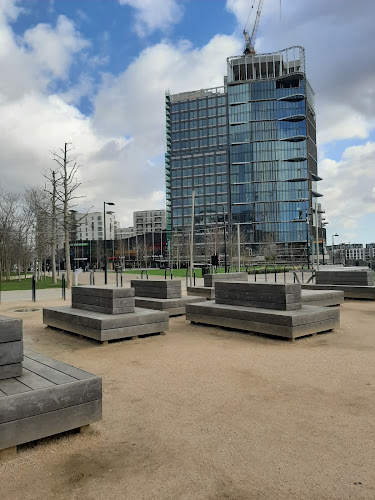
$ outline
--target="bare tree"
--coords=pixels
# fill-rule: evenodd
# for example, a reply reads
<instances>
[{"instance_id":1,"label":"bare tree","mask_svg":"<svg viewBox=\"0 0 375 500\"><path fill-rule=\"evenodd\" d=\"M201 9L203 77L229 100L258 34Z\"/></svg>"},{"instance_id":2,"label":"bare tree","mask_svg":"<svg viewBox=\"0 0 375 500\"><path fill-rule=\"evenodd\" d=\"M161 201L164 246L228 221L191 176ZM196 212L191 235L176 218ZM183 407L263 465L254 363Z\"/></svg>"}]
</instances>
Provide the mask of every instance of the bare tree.
<instances>
[{"instance_id":1,"label":"bare tree","mask_svg":"<svg viewBox=\"0 0 375 500\"><path fill-rule=\"evenodd\" d=\"M26 190L24 198L25 204L24 211L25 217L28 221L28 228L32 231L30 241L33 245L34 261L34 269L37 279L41 279L41 273L43 262L44 264L44 270L46 270L46 261L50 254L51 248L51 231L49 222L51 209L49 197L47 197L43 188L39 187L35 187Z\"/></svg>"},{"instance_id":2,"label":"bare tree","mask_svg":"<svg viewBox=\"0 0 375 500\"><path fill-rule=\"evenodd\" d=\"M17 194L11 193L1 190L0 193L0 272L5 267L6 280L10 280L10 274L17 262L17 251L19 239L18 227L21 219L20 214L20 196Z\"/></svg>"},{"instance_id":3,"label":"bare tree","mask_svg":"<svg viewBox=\"0 0 375 500\"><path fill-rule=\"evenodd\" d=\"M73 201L83 197L74 195L81 184L77 179L77 174L79 166L69 154L74 148L69 146L69 143L65 143L60 155L52 151L54 161L58 164L59 168L55 171L51 171L50 176L44 176L49 180L52 187L50 194L54 198L55 214L55 220L60 221L63 229L65 246L66 282L68 290L71 286L71 271L69 239L72 223L78 222L71 217L72 203Z\"/></svg>"}]
</instances>

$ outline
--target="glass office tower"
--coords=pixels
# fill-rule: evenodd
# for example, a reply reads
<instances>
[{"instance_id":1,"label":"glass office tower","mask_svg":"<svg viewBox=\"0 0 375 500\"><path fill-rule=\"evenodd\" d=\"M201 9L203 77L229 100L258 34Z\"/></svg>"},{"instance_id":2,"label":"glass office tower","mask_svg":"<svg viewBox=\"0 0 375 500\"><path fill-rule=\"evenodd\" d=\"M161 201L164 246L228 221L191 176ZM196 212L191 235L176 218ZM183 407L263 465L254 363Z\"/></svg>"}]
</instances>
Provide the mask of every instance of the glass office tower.
<instances>
[{"instance_id":1,"label":"glass office tower","mask_svg":"<svg viewBox=\"0 0 375 500\"><path fill-rule=\"evenodd\" d=\"M177 241L182 252L188 256L188 236L191 223L192 205L192 190L195 190L195 211L194 209L196 254L205 255L206 232L223 220L223 213L228 214L229 207L228 172L228 117L227 98L224 87L215 88L174 95L166 94L167 146L166 160L167 208L167 228L170 244L172 239Z\"/></svg>"},{"instance_id":2,"label":"glass office tower","mask_svg":"<svg viewBox=\"0 0 375 500\"><path fill-rule=\"evenodd\" d=\"M307 259L316 232L313 226L319 225L319 240L324 233L319 214L313 214L319 195L316 185L320 178L317 172L317 159L314 96L305 74L305 57L303 47L293 47L276 53L243 55L228 58L228 74L223 88L167 96L167 159L166 163L168 212L171 231L187 231L191 220L191 190L196 192L195 220L202 231L223 218L223 204L228 215L228 229L232 234L240 227L241 243L252 255L265 255L271 247L279 260Z\"/></svg>"}]
</instances>

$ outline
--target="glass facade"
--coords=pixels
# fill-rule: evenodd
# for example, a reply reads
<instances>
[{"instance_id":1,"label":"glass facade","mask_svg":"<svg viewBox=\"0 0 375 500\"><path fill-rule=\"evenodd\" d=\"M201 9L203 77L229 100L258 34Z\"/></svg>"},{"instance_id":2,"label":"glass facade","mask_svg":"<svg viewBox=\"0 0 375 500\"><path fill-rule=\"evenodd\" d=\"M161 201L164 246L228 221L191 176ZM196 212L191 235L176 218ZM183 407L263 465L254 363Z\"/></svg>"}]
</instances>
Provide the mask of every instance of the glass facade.
<instances>
[{"instance_id":1,"label":"glass facade","mask_svg":"<svg viewBox=\"0 0 375 500\"><path fill-rule=\"evenodd\" d=\"M188 93L176 96L166 96L167 119L167 144L166 167L167 191L168 228L173 231L186 231L191 223L192 199L192 191L195 190L195 226L198 231L217 222L217 212L228 211L228 126L227 97L222 86L220 88Z\"/></svg>"},{"instance_id":2,"label":"glass facade","mask_svg":"<svg viewBox=\"0 0 375 500\"><path fill-rule=\"evenodd\" d=\"M228 75L223 88L166 96L167 118L167 152L166 159L168 223L171 230L187 231L191 221L191 205L192 189L196 192L195 223L197 230L207 228L223 219L223 205L230 225L239 223L243 242L257 251L257 247L270 243L285 247L293 244L295 252L306 253L314 234L312 210L319 196L316 186L318 180L315 118L313 93L304 72L304 50L301 46L276 53L263 55L246 55L228 59Z\"/></svg>"}]
</instances>

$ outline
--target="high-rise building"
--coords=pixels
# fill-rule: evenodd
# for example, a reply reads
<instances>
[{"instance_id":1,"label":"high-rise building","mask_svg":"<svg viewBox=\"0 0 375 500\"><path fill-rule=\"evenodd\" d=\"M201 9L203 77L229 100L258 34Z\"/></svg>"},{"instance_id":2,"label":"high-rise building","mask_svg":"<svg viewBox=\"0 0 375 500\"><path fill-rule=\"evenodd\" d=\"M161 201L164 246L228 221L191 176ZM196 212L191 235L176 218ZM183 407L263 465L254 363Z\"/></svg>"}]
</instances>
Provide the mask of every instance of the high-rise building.
<instances>
[{"instance_id":1,"label":"high-rise building","mask_svg":"<svg viewBox=\"0 0 375 500\"><path fill-rule=\"evenodd\" d=\"M320 196L317 190L318 175L314 102L314 94L306 77L304 48L293 47L270 54L245 54L227 59L228 72L223 87L176 94L166 94L167 145L166 162L167 225L170 235L187 233L191 224L192 190L195 191L195 222L197 248L204 243L203 235L219 224L223 225L223 212L230 233L234 234L239 226L241 235L241 244L253 254L264 254L266 248L272 245L279 257L307 258L316 237L314 225L318 225L318 238L321 244L325 233L321 223L317 201Z\"/></svg>"}]
</instances>

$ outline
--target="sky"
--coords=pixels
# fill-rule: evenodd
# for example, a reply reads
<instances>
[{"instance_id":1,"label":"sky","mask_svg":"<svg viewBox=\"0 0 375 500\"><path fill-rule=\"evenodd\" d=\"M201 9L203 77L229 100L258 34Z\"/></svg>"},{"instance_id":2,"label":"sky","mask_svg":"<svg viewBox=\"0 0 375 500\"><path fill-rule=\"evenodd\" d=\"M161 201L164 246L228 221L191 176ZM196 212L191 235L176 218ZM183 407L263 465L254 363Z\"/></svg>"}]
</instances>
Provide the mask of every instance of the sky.
<instances>
[{"instance_id":1,"label":"sky","mask_svg":"<svg viewBox=\"0 0 375 500\"><path fill-rule=\"evenodd\" d=\"M66 142L72 143L74 160L80 165L79 173L82 183L78 210L101 211L104 201L115 202L115 216L123 228L132 225L132 211L165 208L164 156L165 152L165 90L172 93L223 85L227 57L243 53L242 31L246 24L251 33L255 12L252 0L0 0L0 187L8 191L21 192L27 187L44 184L43 174L54 168L51 151L59 152ZM255 46L257 53L272 52L295 45L305 46L307 76L315 92L320 183L321 201L326 212L328 245L332 234L338 234L334 242L375 243L375 57L373 37L375 1L367 0L264 0Z\"/></svg>"}]
</instances>

